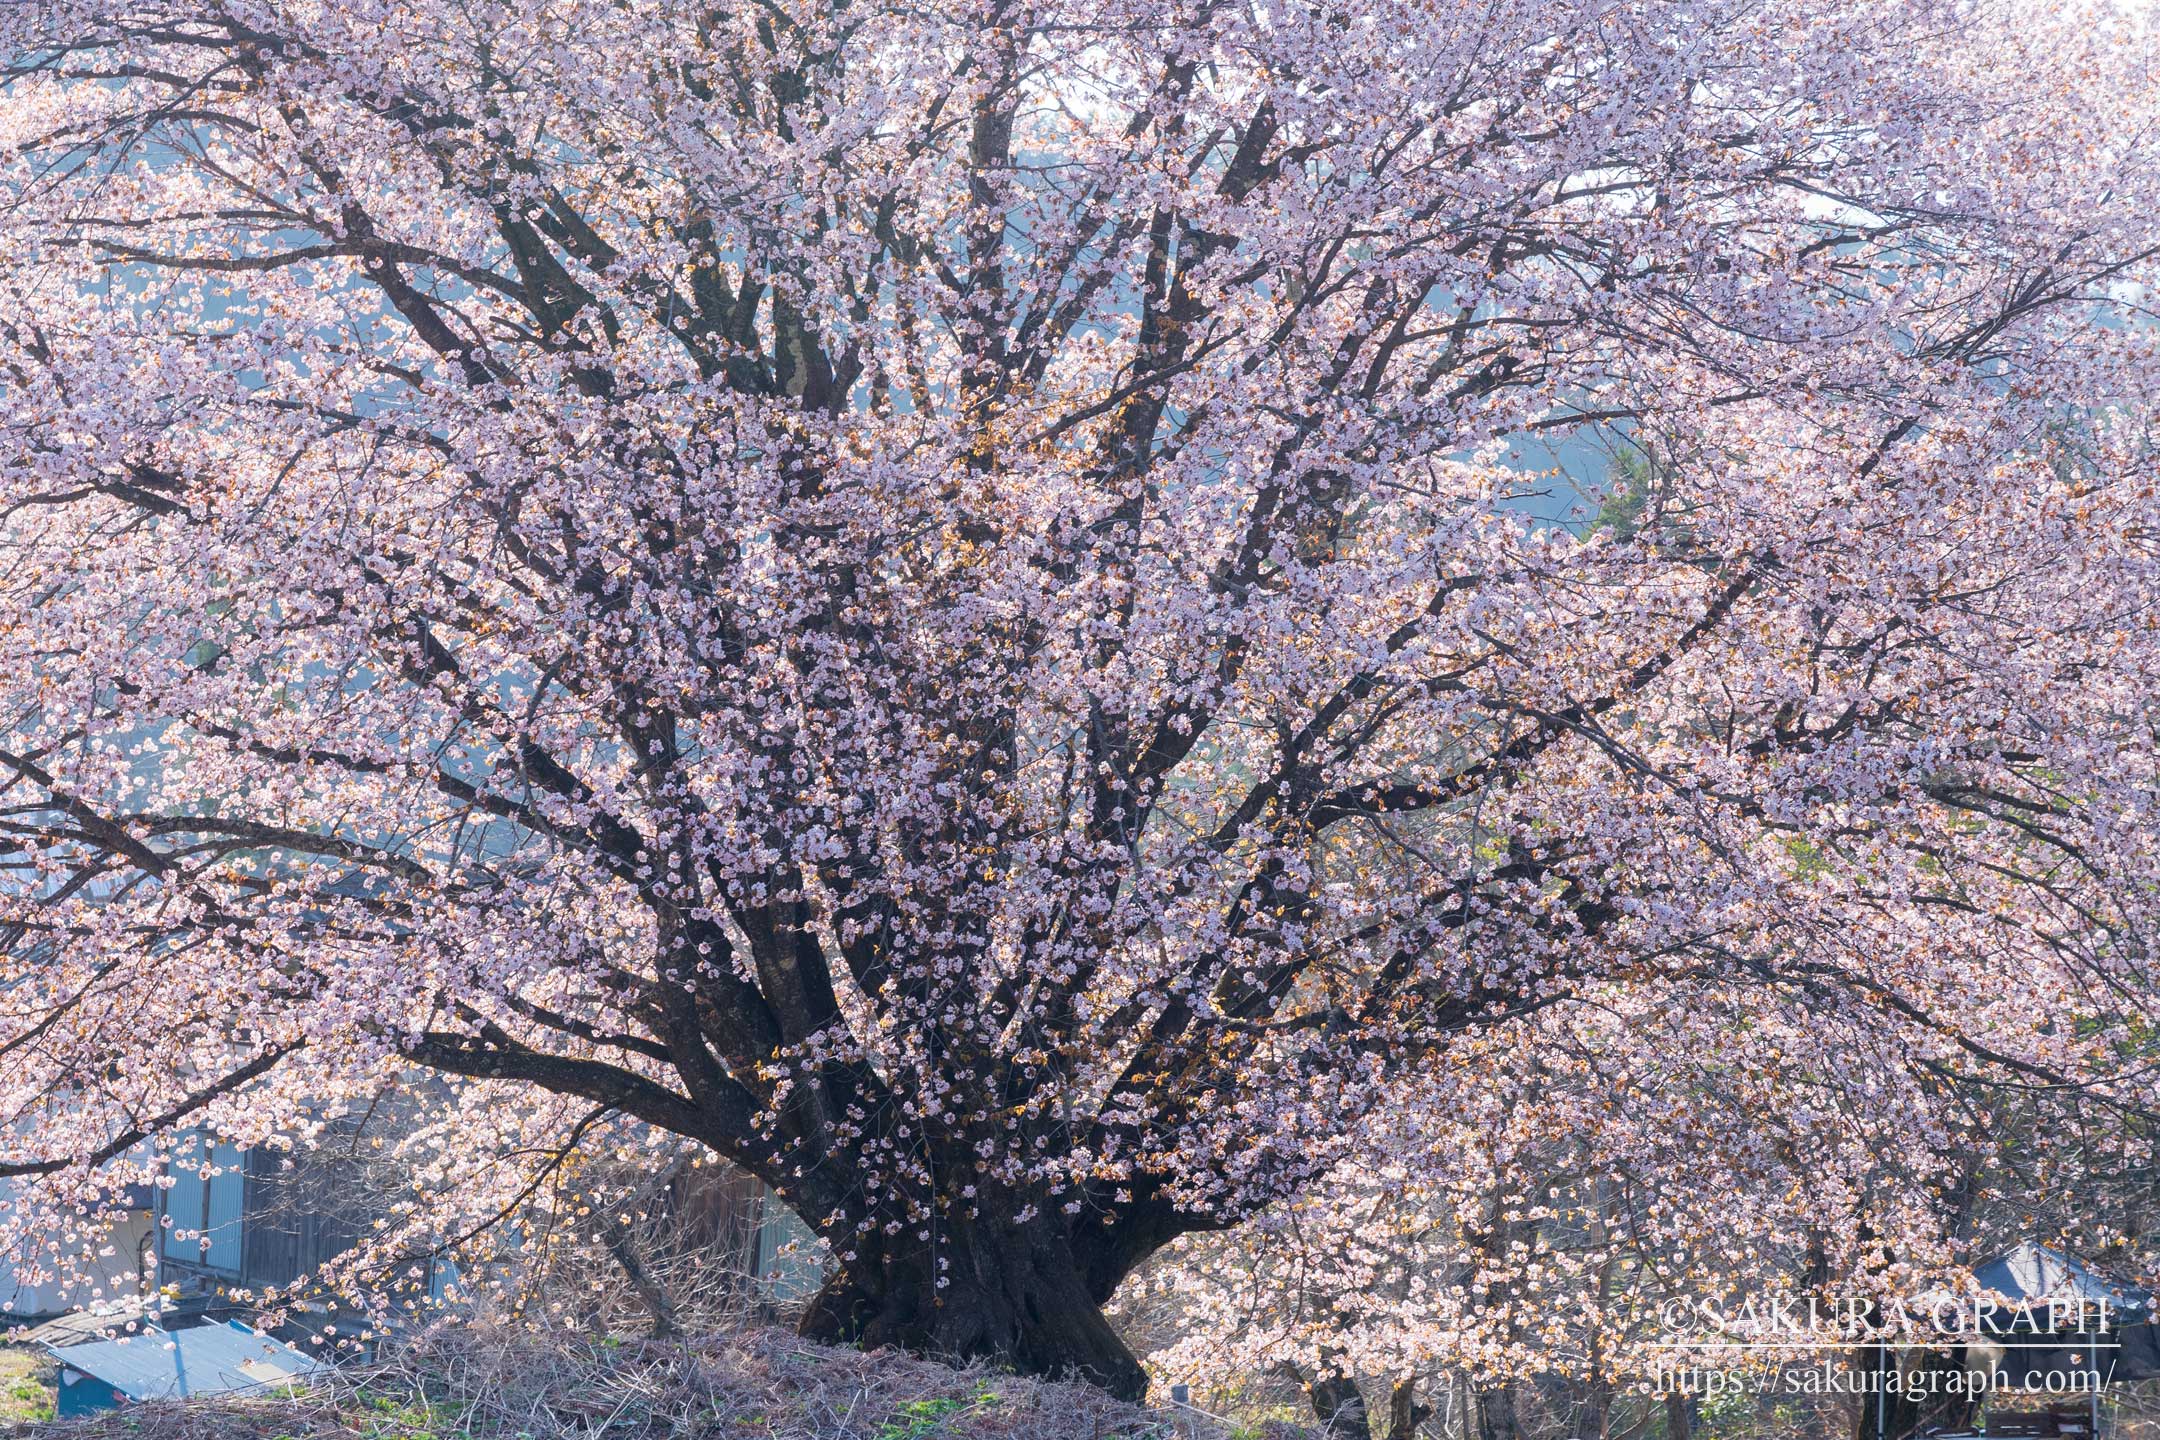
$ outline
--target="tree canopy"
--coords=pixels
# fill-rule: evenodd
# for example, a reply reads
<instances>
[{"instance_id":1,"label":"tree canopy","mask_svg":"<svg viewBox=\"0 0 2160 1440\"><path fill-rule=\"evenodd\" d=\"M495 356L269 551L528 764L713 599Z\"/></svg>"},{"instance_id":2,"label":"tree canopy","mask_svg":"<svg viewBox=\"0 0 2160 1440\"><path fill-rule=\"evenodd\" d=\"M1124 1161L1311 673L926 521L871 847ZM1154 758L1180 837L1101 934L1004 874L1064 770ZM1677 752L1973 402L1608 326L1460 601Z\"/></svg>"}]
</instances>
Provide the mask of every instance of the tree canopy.
<instances>
[{"instance_id":1,"label":"tree canopy","mask_svg":"<svg viewBox=\"0 0 2160 1440\"><path fill-rule=\"evenodd\" d=\"M0 20L0 1173L37 1176L53 1205L94 1205L188 1127L259 1145L415 1066L445 1076L398 1244L454 1238L608 1116L693 1139L771 1183L834 1252L812 1331L1144 1384L1098 1307L1148 1254L1302 1191L1402 1095L1516 1097L1522 1045L1561 1061L1584 1033L1762 1051L1726 1094L1575 1082L1550 1123L1625 1114L1597 1151L1746 1155L1777 1127L1948 1133L1928 1098L1980 1083L2142 1113L2152 1096L2156 617L2152 280L2160 198L2152 41L2106 10L2043 21L2016 5L1768 0L976 0L930 9L872 1L33 0ZM1609 524L1570 523L1567 499L1604 450L1631 456ZM1894 1225L1841 1221L1836 1264L1865 1266ZM1849 1142L1812 1158L1847 1186L1868 1152Z\"/></svg>"}]
</instances>

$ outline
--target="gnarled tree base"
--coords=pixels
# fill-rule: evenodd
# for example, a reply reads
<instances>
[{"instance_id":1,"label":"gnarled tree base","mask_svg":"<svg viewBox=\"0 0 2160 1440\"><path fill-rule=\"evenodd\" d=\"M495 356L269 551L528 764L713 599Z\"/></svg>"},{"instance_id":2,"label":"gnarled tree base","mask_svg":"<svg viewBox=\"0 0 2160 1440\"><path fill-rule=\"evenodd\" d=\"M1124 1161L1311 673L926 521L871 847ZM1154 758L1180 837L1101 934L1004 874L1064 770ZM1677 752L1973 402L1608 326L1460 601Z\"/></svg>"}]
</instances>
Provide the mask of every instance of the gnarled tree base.
<instances>
[{"instance_id":1,"label":"gnarled tree base","mask_svg":"<svg viewBox=\"0 0 2160 1440\"><path fill-rule=\"evenodd\" d=\"M935 1241L917 1250L877 1257L866 1255L828 1282L812 1301L799 1327L807 1338L872 1348L888 1346L947 1361L988 1360L1040 1378L1084 1379L1127 1401L1140 1401L1147 1390L1148 1377L1105 1318L1061 1227L1041 1221L1025 1225L940 1227Z\"/></svg>"}]
</instances>

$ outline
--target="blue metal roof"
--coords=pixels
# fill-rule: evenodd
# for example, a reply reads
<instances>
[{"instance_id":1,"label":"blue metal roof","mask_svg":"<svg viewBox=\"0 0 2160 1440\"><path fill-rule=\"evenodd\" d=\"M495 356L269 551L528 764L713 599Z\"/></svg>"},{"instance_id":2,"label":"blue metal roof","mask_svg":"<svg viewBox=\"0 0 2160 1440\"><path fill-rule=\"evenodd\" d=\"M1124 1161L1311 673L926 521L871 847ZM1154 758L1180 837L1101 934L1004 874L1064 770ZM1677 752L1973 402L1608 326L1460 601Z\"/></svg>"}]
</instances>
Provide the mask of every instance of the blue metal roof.
<instances>
[{"instance_id":1,"label":"blue metal roof","mask_svg":"<svg viewBox=\"0 0 2160 1440\"><path fill-rule=\"evenodd\" d=\"M2155 1297L2143 1288L2107 1277L2060 1251L2029 1240L1972 1268L1973 1277L1981 1287L2003 1294L2014 1303L2104 1304L2114 1315L2139 1319L2152 1310Z\"/></svg>"},{"instance_id":2,"label":"blue metal roof","mask_svg":"<svg viewBox=\"0 0 2160 1440\"><path fill-rule=\"evenodd\" d=\"M171 1331L150 1330L135 1336L50 1347L55 1360L65 1369L76 1370L108 1384L130 1399L141 1400L227 1394L303 1382L328 1371L329 1367L238 1322L232 1321Z\"/></svg>"}]
</instances>

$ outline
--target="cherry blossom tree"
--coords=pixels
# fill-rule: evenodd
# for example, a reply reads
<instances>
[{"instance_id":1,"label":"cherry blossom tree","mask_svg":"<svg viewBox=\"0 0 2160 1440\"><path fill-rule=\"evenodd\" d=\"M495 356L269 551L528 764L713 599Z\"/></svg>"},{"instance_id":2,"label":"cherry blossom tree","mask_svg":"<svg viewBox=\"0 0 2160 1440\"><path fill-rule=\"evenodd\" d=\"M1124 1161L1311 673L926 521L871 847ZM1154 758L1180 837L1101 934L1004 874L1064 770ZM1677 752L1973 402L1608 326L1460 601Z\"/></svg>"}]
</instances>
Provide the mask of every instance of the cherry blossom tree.
<instances>
[{"instance_id":1,"label":"cherry blossom tree","mask_svg":"<svg viewBox=\"0 0 2160 1440\"><path fill-rule=\"evenodd\" d=\"M1827 1362L1878 1363L1873 1302L1926 1300L1971 1293L1970 1264L2037 1232L2088 1258L2151 1272L2150 1124L2078 1093L1958 1081L1924 1068L1852 1064L1849 1057L1916 1042L1878 1015L1823 1013L1708 987L1677 1005L1669 987L1656 993L1611 989L1594 1010L1561 1006L1494 1026L1453 1046L1446 1070L1423 1074L1395 1105L1364 1117L1347 1158L1320 1182L1227 1233L1181 1237L1121 1290L1115 1314L1145 1349L1151 1374L1187 1382L1210 1410L1305 1404L1332 1435L1408 1440L1426 1416L1430 1434L1477 1437L1626 1435L1661 1423L1669 1440L1683 1436L1667 1405L1685 1407L1712 1373L1749 1378L1764 1406L1820 1404L1821 1433L1852 1433L1852 1396L1803 1388ZM1945 1349L1924 1322L1895 1341Z\"/></svg>"},{"instance_id":2,"label":"cherry blossom tree","mask_svg":"<svg viewBox=\"0 0 2160 1440\"><path fill-rule=\"evenodd\" d=\"M1916 1075L2082 1090L2123 1108L2149 1100L2154 770L2153 214L2160 213L2151 42L2131 19L1964 2L975 0L932 11L860 0L679 6L646 0L33 0L0 13L0 864L0 1168L82 1217L192 1129L273 1145L413 1070L445 1078L412 1138L399 1242L450 1243L596 1132L686 1136L769 1182L833 1251L809 1333L1084 1373L1127 1395L1146 1381L1099 1307L1163 1244L1296 1195L1340 1161L1377 1107L1516 1083L1475 1041L1500 1027L1557 1046L1574 1016L1715 1002L1728 1038L1838 1036L1865 1124L1888 1127ZM1554 499L1596 445L1635 456L1624 524L1571 528ZM1678 1108L1641 1142L1715 1155L1748 1142L1733 1107Z\"/></svg>"}]
</instances>

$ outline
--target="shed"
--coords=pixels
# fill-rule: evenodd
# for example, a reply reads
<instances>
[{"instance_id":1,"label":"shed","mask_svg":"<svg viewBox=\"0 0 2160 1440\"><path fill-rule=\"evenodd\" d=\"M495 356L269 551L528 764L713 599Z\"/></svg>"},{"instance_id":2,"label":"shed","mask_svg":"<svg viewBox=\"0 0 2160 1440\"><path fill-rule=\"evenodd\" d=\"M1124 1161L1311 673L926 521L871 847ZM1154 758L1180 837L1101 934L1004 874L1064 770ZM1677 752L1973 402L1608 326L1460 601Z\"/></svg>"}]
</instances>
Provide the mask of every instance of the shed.
<instances>
[{"instance_id":1,"label":"shed","mask_svg":"<svg viewBox=\"0 0 2160 1440\"><path fill-rule=\"evenodd\" d=\"M327 1366L278 1341L236 1321L168 1331L152 1330L133 1336L46 1347L59 1367L56 1414L62 1417L88 1414L137 1401L243 1393L303 1382L328 1372Z\"/></svg>"},{"instance_id":2,"label":"shed","mask_svg":"<svg viewBox=\"0 0 2160 1440\"><path fill-rule=\"evenodd\" d=\"M2129 1324L2150 1319L2154 1301L2152 1293L2131 1283L2104 1275L2074 1257L2029 1239L2012 1248L1973 1267L1972 1274L1977 1286L2046 1313L2051 1305L2064 1315L2081 1306L2092 1312L2104 1309L2110 1317Z\"/></svg>"},{"instance_id":3,"label":"shed","mask_svg":"<svg viewBox=\"0 0 2160 1440\"><path fill-rule=\"evenodd\" d=\"M355 1245L385 1208L389 1175L374 1168L374 1147L361 1145L348 1129L344 1143L318 1143L290 1150L269 1146L246 1149L201 1133L188 1135L172 1152L168 1185L156 1194L156 1224L151 1234L159 1281L174 1288L175 1304L186 1309L222 1308L229 1314L271 1290L307 1283L314 1272ZM826 1280L824 1250L816 1235L755 1177L730 1165L678 1166L651 1204L663 1222L652 1242L662 1255L696 1254L716 1259L745 1299L758 1306L788 1306L808 1300ZM437 1302L448 1301L462 1269L470 1280L488 1268L485 1256L438 1255L430 1259L426 1294ZM335 1298L302 1290L302 1303L335 1306Z\"/></svg>"},{"instance_id":4,"label":"shed","mask_svg":"<svg viewBox=\"0 0 2160 1440\"><path fill-rule=\"evenodd\" d=\"M111 1247L112 1256L102 1261L90 1259L79 1241L62 1242L57 1235L40 1233L26 1237L20 1248L0 1255L0 1326L35 1317L62 1314L72 1308L128 1294L147 1285L146 1254L152 1242L154 1196L148 1186L133 1186L117 1193L115 1210L97 1243ZM0 1177L0 1217L8 1214L24 1182ZM63 1274L69 1258L84 1274Z\"/></svg>"},{"instance_id":5,"label":"shed","mask_svg":"<svg viewBox=\"0 0 2160 1440\"><path fill-rule=\"evenodd\" d=\"M2002 1298L2004 1308L1972 1349L1971 1359L2021 1385L2049 1372L2089 1371L2100 1385L2160 1377L2160 1333L2154 1326L2156 1303L2152 1292L2120 1278L2110 1276L2059 1250L2028 1240L1972 1268L1976 1285Z\"/></svg>"},{"instance_id":6,"label":"shed","mask_svg":"<svg viewBox=\"0 0 2160 1440\"><path fill-rule=\"evenodd\" d=\"M0 1331L0 1337L9 1343L53 1350L121 1334L132 1334L161 1327L162 1298L153 1295L135 1297L62 1314L44 1322Z\"/></svg>"},{"instance_id":7,"label":"shed","mask_svg":"<svg viewBox=\"0 0 2160 1440\"><path fill-rule=\"evenodd\" d=\"M233 1290L259 1291L292 1284L351 1247L381 1209L381 1177L367 1173L364 1163L334 1146L301 1153L265 1148L247 1150L197 1134L174 1151L168 1187L158 1193L153 1238L161 1281L179 1285L184 1293L218 1296Z\"/></svg>"}]
</instances>

